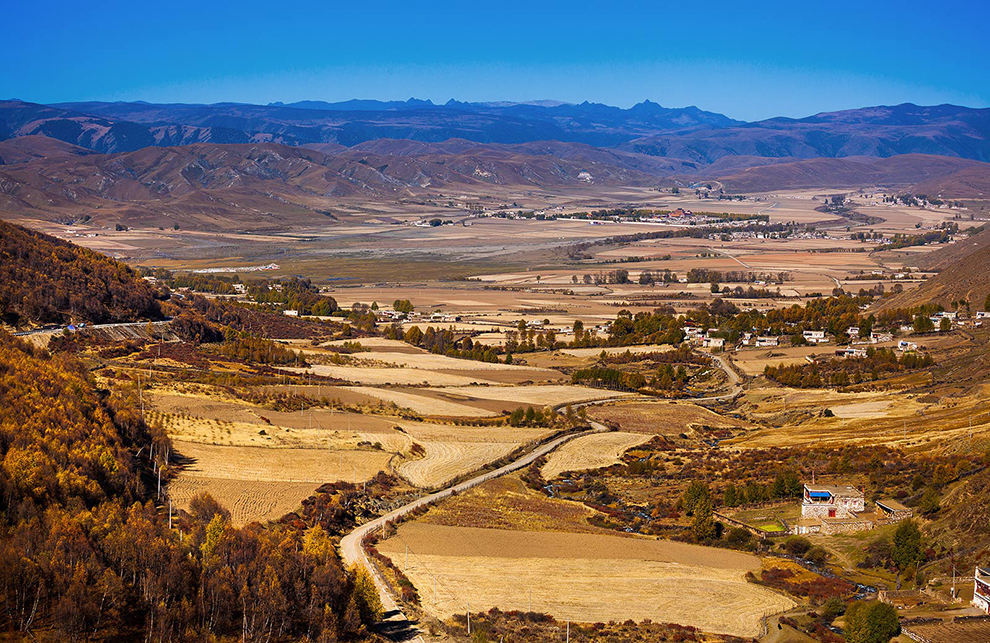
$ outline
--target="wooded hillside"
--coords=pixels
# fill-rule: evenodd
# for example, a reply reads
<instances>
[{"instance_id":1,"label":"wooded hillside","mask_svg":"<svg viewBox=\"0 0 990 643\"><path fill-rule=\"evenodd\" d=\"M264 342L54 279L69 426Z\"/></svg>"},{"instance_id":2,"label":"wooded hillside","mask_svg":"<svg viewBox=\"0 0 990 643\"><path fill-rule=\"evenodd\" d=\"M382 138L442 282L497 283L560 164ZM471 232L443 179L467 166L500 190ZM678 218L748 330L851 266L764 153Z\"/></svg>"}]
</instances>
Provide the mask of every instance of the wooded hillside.
<instances>
[{"instance_id":1,"label":"wooded hillside","mask_svg":"<svg viewBox=\"0 0 990 643\"><path fill-rule=\"evenodd\" d=\"M344 573L329 533L318 526L305 531L301 525L249 525L239 530L230 525L227 512L206 495L193 500L192 511L170 524L167 506L156 506L156 467L163 467L167 478L169 442L160 428L146 426L138 409L136 385L112 394L98 389L90 374L69 354L48 355L0 330L0 472L0 633L4 640L76 641L186 641L190 640L309 641L367 640L363 624L379 616L377 595L367 576Z\"/></svg>"},{"instance_id":2,"label":"wooded hillside","mask_svg":"<svg viewBox=\"0 0 990 643\"><path fill-rule=\"evenodd\" d=\"M162 318L162 311L154 289L126 265L106 256L59 239L0 220L0 321L11 326L38 324L80 322L99 323L122 322Z\"/></svg>"}]
</instances>

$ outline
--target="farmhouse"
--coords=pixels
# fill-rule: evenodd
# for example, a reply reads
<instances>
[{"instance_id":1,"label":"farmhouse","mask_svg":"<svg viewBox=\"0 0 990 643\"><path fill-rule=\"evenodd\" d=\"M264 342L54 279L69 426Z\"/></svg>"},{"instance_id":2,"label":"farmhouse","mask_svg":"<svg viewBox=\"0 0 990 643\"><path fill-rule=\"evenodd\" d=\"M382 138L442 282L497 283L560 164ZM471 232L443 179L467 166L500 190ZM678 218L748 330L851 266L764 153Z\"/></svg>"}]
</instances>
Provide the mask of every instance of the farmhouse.
<instances>
[{"instance_id":1,"label":"farmhouse","mask_svg":"<svg viewBox=\"0 0 990 643\"><path fill-rule=\"evenodd\" d=\"M723 349L725 341L724 338L712 337L703 337L702 340L702 345L704 348L717 349Z\"/></svg>"},{"instance_id":2,"label":"farmhouse","mask_svg":"<svg viewBox=\"0 0 990 643\"><path fill-rule=\"evenodd\" d=\"M802 506L802 518L837 517L841 515L865 511L865 497L863 492L851 486L813 486L805 485Z\"/></svg>"},{"instance_id":3,"label":"farmhouse","mask_svg":"<svg viewBox=\"0 0 990 643\"><path fill-rule=\"evenodd\" d=\"M974 597L972 602L973 606L989 614L990 614L990 568L985 568L977 567L975 572L974 585Z\"/></svg>"},{"instance_id":4,"label":"farmhouse","mask_svg":"<svg viewBox=\"0 0 990 643\"><path fill-rule=\"evenodd\" d=\"M896 522L913 516L913 510L899 502L892 499L882 499L876 501L878 519L879 517L886 522Z\"/></svg>"},{"instance_id":5,"label":"farmhouse","mask_svg":"<svg viewBox=\"0 0 990 643\"><path fill-rule=\"evenodd\" d=\"M824 330L805 330L802 335L806 341L813 344L824 343L828 341Z\"/></svg>"},{"instance_id":6,"label":"farmhouse","mask_svg":"<svg viewBox=\"0 0 990 643\"><path fill-rule=\"evenodd\" d=\"M774 347L779 345L779 338L775 336L758 336L755 341L755 347Z\"/></svg>"},{"instance_id":7,"label":"farmhouse","mask_svg":"<svg viewBox=\"0 0 990 643\"><path fill-rule=\"evenodd\" d=\"M836 356L845 358L858 357L866 357L867 355L866 350L858 348L842 348L835 351Z\"/></svg>"},{"instance_id":8,"label":"farmhouse","mask_svg":"<svg viewBox=\"0 0 990 643\"><path fill-rule=\"evenodd\" d=\"M796 534L822 533L826 535L871 530L878 526L893 523L913 516L913 510L893 499L882 499L877 501L875 511L867 512L864 492L850 486L825 486L805 485L802 506L802 518L795 523L791 531Z\"/></svg>"},{"instance_id":9,"label":"farmhouse","mask_svg":"<svg viewBox=\"0 0 990 643\"><path fill-rule=\"evenodd\" d=\"M794 532L801 534L812 533L833 534L869 530L875 527L875 514L865 512L865 497L863 492L851 486L817 486L805 485L802 506L802 519L795 524Z\"/></svg>"}]
</instances>

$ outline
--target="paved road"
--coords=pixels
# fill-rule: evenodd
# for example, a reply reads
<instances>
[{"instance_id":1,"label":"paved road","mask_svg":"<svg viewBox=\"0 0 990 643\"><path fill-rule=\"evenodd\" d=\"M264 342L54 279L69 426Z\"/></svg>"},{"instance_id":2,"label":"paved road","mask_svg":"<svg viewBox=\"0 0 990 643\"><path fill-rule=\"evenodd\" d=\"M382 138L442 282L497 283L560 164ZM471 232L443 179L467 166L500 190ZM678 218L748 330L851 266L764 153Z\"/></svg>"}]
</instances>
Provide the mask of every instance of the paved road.
<instances>
[{"instance_id":1,"label":"paved road","mask_svg":"<svg viewBox=\"0 0 990 643\"><path fill-rule=\"evenodd\" d=\"M345 536L340 543L341 557L346 565L358 565L369 572L378 588L386 616L380 627L381 631L394 640L424 642L421 634L414 624L406 618L374 566L370 564L362 546L363 539L370 533L382 529L383 524L407 515L415 510L471 488L490 480L524 468L569 441L581 436L608 431L608 427L596 422L590 422L591 429L559 437L542 444L516 460L495 470L481 474L464 482L459 483L413 501L383 516L359 526Z\"/></svg>"}]
</instances>

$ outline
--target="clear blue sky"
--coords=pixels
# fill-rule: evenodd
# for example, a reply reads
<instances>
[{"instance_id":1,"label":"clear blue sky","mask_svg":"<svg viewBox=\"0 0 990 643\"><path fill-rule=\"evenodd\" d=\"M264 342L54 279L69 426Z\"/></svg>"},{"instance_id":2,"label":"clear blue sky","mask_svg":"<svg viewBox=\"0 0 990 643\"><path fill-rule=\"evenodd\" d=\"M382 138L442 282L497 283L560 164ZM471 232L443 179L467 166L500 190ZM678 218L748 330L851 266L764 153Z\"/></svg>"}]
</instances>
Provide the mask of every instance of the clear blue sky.
<instances>
[{"instance_id":1,"label":"clear blue sky","mask_svg":"<svg viewBox=\"0 0 990 643\"><path fill-rule=\"evenodd\" d=\"M454 98L471 101L551 99L600 102L626 107L647 98L669 107L692 105L748 120L777 116L805 116L816 112L878 104L948 102L976 107L990 106L990 3L985 0L817 2L790 1L722 2L470 2L215 2L69 1L33 2L16 0L6 5L0 97L42 102L89 100L145 100L155 102L254 102L316 100L429 98L436 102Z\"/></svg>"}]
</instances>

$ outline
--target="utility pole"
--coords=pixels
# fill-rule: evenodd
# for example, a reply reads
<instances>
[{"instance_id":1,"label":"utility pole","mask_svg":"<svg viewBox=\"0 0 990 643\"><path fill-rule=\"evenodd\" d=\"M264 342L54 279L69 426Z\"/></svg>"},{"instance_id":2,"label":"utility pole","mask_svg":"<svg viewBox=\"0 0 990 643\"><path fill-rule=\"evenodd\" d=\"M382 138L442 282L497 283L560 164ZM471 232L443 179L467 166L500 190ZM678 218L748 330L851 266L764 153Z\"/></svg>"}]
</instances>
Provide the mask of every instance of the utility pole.
<instances>
[{"instance_id":1,"label":"utility pole","mask_svg":"<svg viewBox=\"0 0 990 643\"><path fill-rule=\"evenodd\" d=\"M172 501L173 500L169 499L169 528L171 531L172 527Z\"/></svg>"},{"instance_id":2,"label":"utility pole","mask_svg":"<svg viewBox=\"0 0 990 643\"><path fill-rule=\"evenodd\" d=\"M567 619L566 628L566 642L564 643L569 643L569 619Z\"/></svg>"},{"instance_id":3,"label":"utility pole","mask_svg":"<svg viewBox=\"0 0 990 643\"><path fill-rule=\"evenodd\" d=\"M467 632L469 636L471 634L470 613L470 602L468 599L467 604Z\"/></svg>"}]
</instances>

